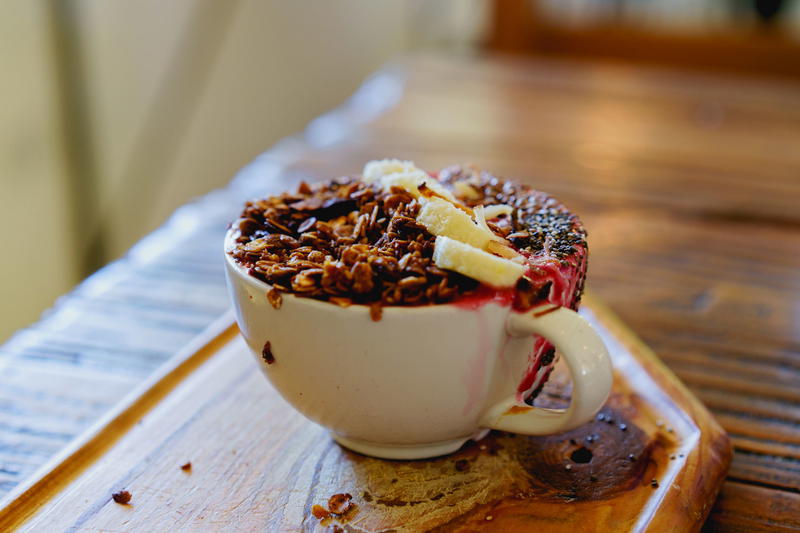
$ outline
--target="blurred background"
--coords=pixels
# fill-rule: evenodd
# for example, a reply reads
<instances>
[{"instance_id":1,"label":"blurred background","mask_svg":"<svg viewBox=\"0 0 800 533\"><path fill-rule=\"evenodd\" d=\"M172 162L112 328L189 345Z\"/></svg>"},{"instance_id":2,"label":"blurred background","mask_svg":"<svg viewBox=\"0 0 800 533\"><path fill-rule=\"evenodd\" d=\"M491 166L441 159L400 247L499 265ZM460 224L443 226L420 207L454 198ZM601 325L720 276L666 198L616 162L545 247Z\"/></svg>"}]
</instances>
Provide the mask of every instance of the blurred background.
<instances>
[{"instance_id":1,"label":"blurred background","mask_svg":"<svg viewBox=\"0 0 800 533\"><path fill-rule=\"evenodd\" d=\"M102 0L0 0L0 145L0 342L31 322L82 279L106 263L123 255L132 244L164 222L175 208L194 197L225 185L238 169L281 138L303 129L310 120L348 98L368 74L400 54L433 51L444 54L515 53L585 60L653 64L748 76L800 77L800 1L717 0L344 0L326 1L186 0L125 2Z\"/></svg>"}]
</instances>

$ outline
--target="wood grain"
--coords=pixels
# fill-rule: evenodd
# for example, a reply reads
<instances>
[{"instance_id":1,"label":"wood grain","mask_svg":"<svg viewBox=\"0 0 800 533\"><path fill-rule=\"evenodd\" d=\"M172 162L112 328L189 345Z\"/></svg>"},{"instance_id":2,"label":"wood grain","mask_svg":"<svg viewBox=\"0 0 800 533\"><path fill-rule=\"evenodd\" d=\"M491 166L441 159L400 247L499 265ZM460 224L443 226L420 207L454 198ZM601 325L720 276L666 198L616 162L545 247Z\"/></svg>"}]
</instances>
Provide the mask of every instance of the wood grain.
<instances>
[{"instance_id":1,"label":"wood grain","mask_svg":"<svg viewBox=\"0 0 800 533\"><path fill-rule=\"evenodd\" d=\"M798 507L790 505L800 493L800 388L800 333L796 318L800 287L800 84L564 62L527 61L500 57L468 59L413 57L384 69L341 108L316 120L306 133L281 143L258 158L226 189L186 207L124 260L101 272L32 330L2 347L0 365L6 365L0 395L0 492L9 491L222 312L227 305L217 245L229 220L245 199L293 187L299 179L315 180L358 171L367 159L389 156L405 157L431 169L468 161L549 191L582 216L590 232L589 285L662 359L724 424L736 451L722 499L706 526L714 531L797 527Z\"/></svg>"},{"instance_id":2,"label":"wood grain","mask_svg":"<svg viewBox=\"0 0 800 533\"><path fill-rule=\"evenodd\" d=\"M698 530L709 512L731 458L728 438L706 410L634 335L597 302L588 297L583 313L603 335L615 364L615 390L595 421L566 434L548 437L527 437L496 433L477 443L469 443L455 455L427 461L384 461L355 454L337 446L321 428L303 419L277 395L258 369L242 340L228 329L159 378L33 484L19 492L0 513L0 530L48 531L185 530L210 529L288 531L314 531L338 524L348 531L531 531L662 530L668 525L682 531ZM351 493L353 506L343 517L314 518L310 509L338 493ZM561 368L541 401L549 405L564 403L569 395L569 378ZM130 505L114 504L109 495L123 489L133 494ZM190 460L191 471L180 468Z\"/></svg>"}]
</instances>

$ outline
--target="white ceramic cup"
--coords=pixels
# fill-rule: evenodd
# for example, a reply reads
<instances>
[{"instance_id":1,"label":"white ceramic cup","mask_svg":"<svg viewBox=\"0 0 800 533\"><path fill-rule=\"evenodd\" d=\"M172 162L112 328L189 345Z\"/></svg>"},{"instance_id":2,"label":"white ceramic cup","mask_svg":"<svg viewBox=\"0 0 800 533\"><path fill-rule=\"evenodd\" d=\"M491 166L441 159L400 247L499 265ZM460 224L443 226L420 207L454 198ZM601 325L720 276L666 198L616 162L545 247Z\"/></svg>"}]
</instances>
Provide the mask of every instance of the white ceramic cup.
<instances>
[{"instance_id":1,"label":"white ceramic cup","mask_svg":"<svg viewBox=\"0 0 800 533\"><path fill-rule=\"evenodd\" d=\"M584 318L568 308L558 308L541 315L542 307L522 313L493 301L472 309L452 304L384 308L381 321L372 321L367 306L355 305L345 308L323 301L283 293L281 309L274 309L265 296L272 286L252 277L226 253L226 274L240 331L272 384L285 399L306 417L330 430L335 441L359 453L387 459L421 459L454 452L470 439L480 439L490 428L529 435L549 434L572 429L590 420L606 400L612 384L611 360L601 339ZM530 407L519 401L516 390L526 370L536 334L547 338L557 349L571 371L573 385L571 405L565 411ZM275 361L268 365L261 354L268 341ZM229 231L225 250L231 249L233 234ZM549 369L540 368L537 380Z\"/></svg>"}]
</instances>

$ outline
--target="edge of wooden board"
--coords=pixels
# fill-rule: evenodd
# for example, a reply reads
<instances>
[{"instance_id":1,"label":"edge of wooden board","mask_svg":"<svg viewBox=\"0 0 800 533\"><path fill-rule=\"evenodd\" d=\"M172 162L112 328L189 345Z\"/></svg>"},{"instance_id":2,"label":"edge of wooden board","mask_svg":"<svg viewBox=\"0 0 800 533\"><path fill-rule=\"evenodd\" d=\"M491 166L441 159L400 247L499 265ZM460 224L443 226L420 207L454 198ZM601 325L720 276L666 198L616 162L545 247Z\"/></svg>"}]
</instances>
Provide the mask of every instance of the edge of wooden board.
<instances>
[{"instance_id":1,"label":"edge of wooden board","mask_svg":"<svg viewBox=\"0 0 800 533\"><path fill-rule=\"evenodd\" d=\"M647 373L657 380L674 403L678 404L700 430L699 441L687 458L683 467L660 503L660 510L644 528L648 531L699 531L710 513L728 470L733 454L728 435L707 409L681 381L641 339L606 305L588 293L584 297L583 302L613 336L628 348ZM693 482L694 490L686 490L681 484ZM692 494L692 498L684 498L684 494ZM711 464L711 469L702 467Z\"/></svg>"},{"instance_id":2,"label":"edge of wooden board","mask_svg":"<svg viewBox=\"0 0 800 533\"><path fill-rule=\"evenodd\" d=\"M34 472L28 479L19 485L0 501L0 531L8 531L21 526L31 518L59 492L89 467L121 438L147 413L152 409L191 373L239 333L231 313L229 310L162 365L148 378L119 401L108 413L73 440L60 452Z\"/></svg>"},{"instance_id":3,"label":"edge of wooden board","mask_svg":"<svg viewBox=\"0 0 800 533\"><path fill-rule=\"evenodd\" d=\"M106 415L0 502L0 532L22 526L72 481L93 464L178 385L223 346L232 340L238 332L231 313L226 313L120 402ZM658 505L659 510L647 524L640 524L645 530L656 531L675 529L691 531L700 529L711 510L732 456L728 436L705 407L644 343L604 304L587 294L584 300L587 310L614 338L628 349L649 375L658 382L674 403L678 404L700 431L699 441L687 458L685 464ZM693 490L681 490L680 484L693 483ZM704 464L710 467L698 471Z\"/></svg>"}]
</instances>

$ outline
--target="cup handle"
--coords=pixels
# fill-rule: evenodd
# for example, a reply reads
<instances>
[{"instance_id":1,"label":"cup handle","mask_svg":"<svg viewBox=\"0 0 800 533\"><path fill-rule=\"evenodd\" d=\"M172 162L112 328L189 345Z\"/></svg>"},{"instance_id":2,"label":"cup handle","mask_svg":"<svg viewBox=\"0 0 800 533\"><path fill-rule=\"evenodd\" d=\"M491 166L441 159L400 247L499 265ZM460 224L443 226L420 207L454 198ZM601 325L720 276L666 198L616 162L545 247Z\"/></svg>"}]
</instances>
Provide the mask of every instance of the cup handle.
<instances>
[{"instance_id":1,"label":"cup handle","mask_svg":"<svg viewBox=\"0 0 800 533\"><path fill-rule=\"evenodd\" d=\"M519 403L515 394L489 408L481 420L484 427L526 435L542 435L556 433L572 429L590 420L602 406L610 392L613 379L610 357L600 336L582 316L568 308L552 306L548 304L523 313L511 312L505 326L508 334L514 337L526 337L534 334L542 336L555 346L565 361L570 371L573 385L571 404L567 409L550 409L534 407Z\"/></svg>"}]
</instances>

